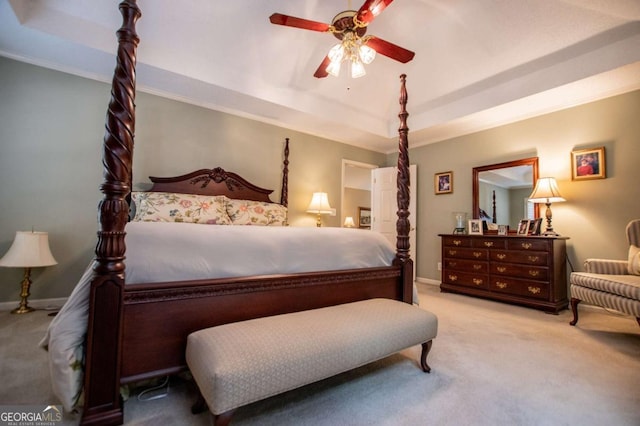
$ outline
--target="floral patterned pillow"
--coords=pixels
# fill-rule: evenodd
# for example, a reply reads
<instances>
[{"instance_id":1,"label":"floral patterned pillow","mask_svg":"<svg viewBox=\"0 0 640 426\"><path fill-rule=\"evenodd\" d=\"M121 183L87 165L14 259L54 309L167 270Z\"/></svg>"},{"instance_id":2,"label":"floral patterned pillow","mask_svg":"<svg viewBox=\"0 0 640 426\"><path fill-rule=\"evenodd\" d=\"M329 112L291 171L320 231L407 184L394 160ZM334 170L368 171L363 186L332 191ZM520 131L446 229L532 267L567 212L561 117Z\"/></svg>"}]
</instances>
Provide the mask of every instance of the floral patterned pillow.
<instances>
[{"instance_id":1,"label":"floral patterned pillow","mask_svg":"<svg viewBox=\"0 0 640 426\"><path fill-rule=\"evenodd\" d=\"M252 225L275 226L286 226L287 218L287 208L279 204L273 203L245 200L241 200L227 199L227 212L233 225Z\"/></svg>"},{"instance_id":2,"label":"floral patterned pillow","mask_svg":"<svg viewBox=\"0 0 640 426\"><path fill-rule=\"evenodd\" d=\"M224 225L231 224L226 205L228 198L224 196L209 196L190 194L155 192L132 192L132 196L136 209L134 221L169 222L177 222Z\"/></svg>"}]
</instances>

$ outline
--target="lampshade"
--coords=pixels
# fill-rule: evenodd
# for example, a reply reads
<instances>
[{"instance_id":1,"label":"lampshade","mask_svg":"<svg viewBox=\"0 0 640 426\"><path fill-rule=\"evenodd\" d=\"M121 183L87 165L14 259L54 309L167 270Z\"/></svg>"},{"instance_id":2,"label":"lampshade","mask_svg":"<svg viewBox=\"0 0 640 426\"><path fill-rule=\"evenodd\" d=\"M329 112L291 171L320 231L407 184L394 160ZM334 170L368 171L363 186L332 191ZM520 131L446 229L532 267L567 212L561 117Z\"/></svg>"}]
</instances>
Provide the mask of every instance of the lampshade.
<instances>
[{"instance_id":1,"label":"lampshade","mask_svg":"<svg viewBox=\"0 0 640 426\"><path fill-rule=\"evenodd\" d=\"M309 213L324 214L328 214L332 213L331 207L328 201L328 197L327 193L323 192L315 192L313 194L312 199L307 209L308 214Z\"/></svg>"},{"instance_id":2,"label":"lampshade","mask_svg":"<svg viewBox=\"0 0 640 426\"><path fill-rule=\"evenodd\" d=\"M359 55L361 60L364 64L368 64L372 63L375 58L376 54L376 51L368 46L362 44L359 48Z\"/></svg>"},{"instance_id":3,"label":"lampshade","mask_svg":"<svg viewBox=\"0 0 640 426\"><path fill-rule=\"evenodd\" d=\"M7 253L0 260L0 266L9 267L26 267L24 268L51 266L57 264L50 250L47 232L38 232L18 231L12 244Z\"/></svg>"},{"instance_id":4,"label":"lampshade","mask_svg":"<svg viewBox=\"0 0 640 426\"><path fill-rule=\"evenodd\" d=\"M553 203L566 201L560 194L555 178L549 177L544 177L537 180L535 188L529 197L529 201L535 203Z\"/></svg>"},{"instance_id":5,"label":"lampshade","mask_svg":"<svg viewBox=\"0 0 640 426\"><path fill-rule=\"evenodd\" d=\"M356 59L352 60L351 67L351 77L354 78L358 78L363 76L367 74L366 73L363 63L360 60L356 58Z\"/></svg>"},{"instance_id":6,"label":"lampshade","mask_svg":"<svg viewBox=\"0 0 640 426\"><path fill-rule=\"evenodd\" d=\"M344 223L344 227L350 227L348 228L355 227L355 223L353 217L349 216L348 215L345 219Z\"/></svg>"}]
</instances>

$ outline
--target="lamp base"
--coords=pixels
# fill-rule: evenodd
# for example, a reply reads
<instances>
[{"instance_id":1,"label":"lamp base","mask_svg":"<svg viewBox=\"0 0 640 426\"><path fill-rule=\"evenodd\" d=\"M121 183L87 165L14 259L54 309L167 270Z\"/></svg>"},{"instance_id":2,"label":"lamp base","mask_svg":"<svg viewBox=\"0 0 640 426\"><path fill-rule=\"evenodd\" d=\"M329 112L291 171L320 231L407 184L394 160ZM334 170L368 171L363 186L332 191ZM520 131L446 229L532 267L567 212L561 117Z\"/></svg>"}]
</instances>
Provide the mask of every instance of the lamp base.
<instances>
[{"instance_id":1,"label":"lamp base","mask_svg":"<svg viewBox=\"0 0 640 426\"><path fill-rule=\"evenodd\" d=\"M453 232L453 234L466 234L465 229L466 228L455 228Z\"/></svg>"},{"instance_id":2,"label":"lamp base","mask_svg":"<svg viewBox=\"0 0 640 426\"><path fill-rule=\"evenodd\" d=\"M23 314L35 311L37 309L27 306L22 306L22 305L17 308L14 309L9 313L14 314Z\"/></svg>"},{"instance_id":3,"label":"lamp base","mask_svg":"<svg viewBox=\"0 0 640 426\"><path fill-rule=\"evenodd\" d=\"M30 289L31 281L30 277L31 269L30 267L26 267L24 272L24 276L21 285L21 299L19 307L11 311L12 314L23 314L35 311L35 309L28 306L28 298L30 294Z\"/></svg>"}]
</instances>

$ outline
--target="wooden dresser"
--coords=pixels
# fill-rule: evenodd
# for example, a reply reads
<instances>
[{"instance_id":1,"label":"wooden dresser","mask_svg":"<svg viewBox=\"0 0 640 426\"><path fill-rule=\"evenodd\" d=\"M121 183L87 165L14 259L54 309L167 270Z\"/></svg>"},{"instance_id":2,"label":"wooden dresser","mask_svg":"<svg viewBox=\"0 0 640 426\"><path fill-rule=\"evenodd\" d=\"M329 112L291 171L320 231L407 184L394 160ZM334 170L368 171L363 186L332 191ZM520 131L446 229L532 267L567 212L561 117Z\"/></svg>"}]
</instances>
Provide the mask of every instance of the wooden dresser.
<instances>
[{"instance_id":1,"label":"wooden dresser","mask_svg":"<svg viewBox=\"0 0 640 426\"><path fill-rule=\"evenodd\" d=\"M458 293L526 306L554 313L568 307L566 272L566 237L476 235L440 234L442 241L442 276L441 291Z\"/></svg>"}]
</instances>

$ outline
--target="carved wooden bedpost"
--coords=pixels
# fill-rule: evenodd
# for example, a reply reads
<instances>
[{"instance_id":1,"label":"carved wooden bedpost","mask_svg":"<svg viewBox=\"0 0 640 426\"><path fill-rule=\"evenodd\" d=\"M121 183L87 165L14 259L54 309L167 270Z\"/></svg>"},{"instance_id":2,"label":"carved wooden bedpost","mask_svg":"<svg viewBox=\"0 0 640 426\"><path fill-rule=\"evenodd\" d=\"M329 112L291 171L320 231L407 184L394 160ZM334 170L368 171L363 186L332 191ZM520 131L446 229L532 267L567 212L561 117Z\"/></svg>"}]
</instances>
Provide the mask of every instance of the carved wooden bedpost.
<instances>
[{"instance_id":1,"label":"carved wooden bedpost","mask_svg":"<svg viewBox=\"0 0 640 426\"><path fill-rule=\"evenodd\" d=\"M280 204L288 208L288 171L289 159L288 161L289 155L289 138L286 138L285 141L283 174L282 183Z\"/></svg>"},{"instance_id":2,"label":"carved wooden bedpost","mask_svg":"<svg viewBox=\"0 0 640 426\"><path fill-rule=\"evenodd\" d=\"M408 132L407 120L408 114L406 108L408 97L406 89L406 74L400 75L401 85L400 97L399 101L401 108L399 115L400 120L399 135L398 159L397 166L398 171L397 180L397 201L398 209L397 213L398 217L396 225L397 234L396 253L394 264L402 267L403 273L403 298L405 302L412 303L413 295L413 263L409 251L410 247L409 236L410 228L409 213L410 191L409 193L410 181L408 146L408 140L407 136Z\"/></svg>"},{"instance_id":3,"label":"carved wooden bedpost","mask_svg":"<svg viewBox=\"0 0 640 426\"><path fill-rule=\"evenodd\" d=\"M117 62L112 83L111 99L109 103L106 120L103 153L103 183L100 188L104 195L99 205L98 216L99 226L90 296L90 305L86 351L84 385L84 408L81 424L119 425L123 423L123 408L119 392L120 382L123 294L124 290L125 229L129 210L126 198L131 190L135 118L135 79L136 51L139 39L135 31L135 24L141 14L135 0L123 0L119 6L123 19L123 26L117 31L118 41Z\"/></svg>"}]
</instances>

